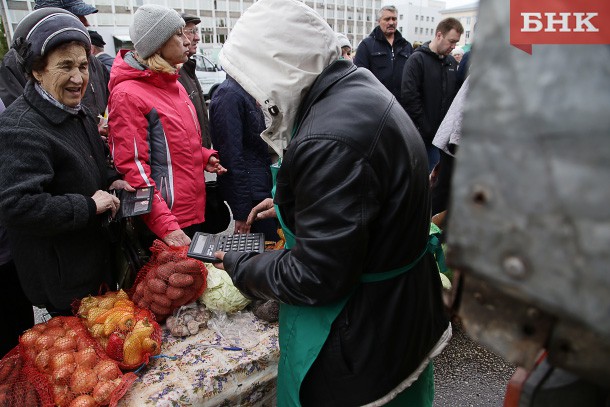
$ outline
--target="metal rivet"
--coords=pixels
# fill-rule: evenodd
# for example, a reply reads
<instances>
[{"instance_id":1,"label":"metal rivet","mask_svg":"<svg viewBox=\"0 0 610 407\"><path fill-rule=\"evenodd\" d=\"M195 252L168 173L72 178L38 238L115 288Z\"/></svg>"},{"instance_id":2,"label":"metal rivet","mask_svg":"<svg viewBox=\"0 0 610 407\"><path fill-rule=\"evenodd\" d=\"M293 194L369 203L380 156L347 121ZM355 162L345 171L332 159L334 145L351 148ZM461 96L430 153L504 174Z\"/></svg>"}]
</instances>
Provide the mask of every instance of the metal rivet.
<instances>
[{"instance_id":1,"label":"metal rivet","mask_svg":"<svg viewBox=\"0 0 610 407\"><path fill-rule=\"evenodd\" d=\"M504 259L503 263L503 267L506 273L510 276L514 278L520 279L526 277L527 271L525 264L522 259L516 256L509 256Z\"/></svg>"}]
</instances>

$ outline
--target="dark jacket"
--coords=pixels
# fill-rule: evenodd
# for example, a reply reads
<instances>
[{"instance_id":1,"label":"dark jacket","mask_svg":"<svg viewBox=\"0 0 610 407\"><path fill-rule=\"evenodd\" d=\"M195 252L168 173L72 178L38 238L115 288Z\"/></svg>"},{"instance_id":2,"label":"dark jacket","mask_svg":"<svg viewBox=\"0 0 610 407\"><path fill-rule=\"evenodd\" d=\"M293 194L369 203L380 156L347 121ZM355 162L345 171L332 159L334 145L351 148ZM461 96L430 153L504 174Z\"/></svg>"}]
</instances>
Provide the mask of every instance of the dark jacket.
<instances>
[{"instance_id":1,"label":"dark jacket","mask_svg":"<svg viewBox=\"0 0 610 407\"><path fill-rule=\"evenodd\" d=\"M102 283L112 284L109 249L110 242L101 222L103 215L96 215L96 205L91 197L97 190L107 189L112 179L107 171L103 145L92 117L82 111L75 115L69 114L42 98L36 90L32 82L28 82L23 94L0 117L0 222L7 228L12 253L24 291L33 304L68 310L73 299L97 293Z\"/></svg>"},{"instance_id":2,"label":"dark jacket","mask_svg":"<svg viewBox=\"0 0 610 407\"><path fill-rule=\"evenodd\" d=\"M402 100L403 106L413 121L426 144L430 144L434 137L458 90L456 73L457 69L457 61L450 55L441 58L429 48L429 42L417 48L405 65L402 83Z\"/></svg>"},{"instance_id":3,"label":"dark jacket","mask_svg":"<svg viewBox=\"0 0 610 407\"><path fill-rule=\"evenodd\" d=\"M7 52L2 60L0 67L0 96L5 106L9 106L11 104L23 93L23 89L27 81L21 68L16 59L17 55L15 48L10 48Z\"/></svg>"},{"instance_id":4,"label":"dark jacket","mask_svg":"<svg viewBox=\"0 0 610 407\"><path fill-rule=\"evenodd\" d=\"M228 203L232 211L234 219L245 221L252 208L252 203L270 197L271 187L271 176L269 167L271 163L267 145L259 136L265 128L264 116L261 109L256 102L233 78L228 77L225 81L221 83L214 93L210 105L210 125L214 147L218 151L220 160L229 172L217 178L224 198Z\"/></svg>"},{"instance_id":5,"label":"dark jacket","mask_svg":"<svg viewBox=\"0 0 610 407\"><path fill-rule=\"evenodd\" d=\"M328 304L354 293L333 324L330 335L300 388L303 405L327 406L346 406L361 405L381 398L410 375L434 346L449 325L443 312L440 278L432 255L427 255L409 272L390 280L374 283L360 283L361 274L385 272L411 263L422 253L428 240L429 210L427 158L424 146L408 116L388 91L378 86L378 82L368 70L357 69L348 61L339 60L328 67L318 78L299 107L300 124L286 151L278 177L275 201L286 224L297 236L293 249L268 252L259 255L228 252L223 262L238 288L248 296L278 300L285 303L312 306ZM356 116L350 112L366 112Z\"/></svg>"},{"instance_id":6,"label":"dark jacket","mask_svg":"<svg viewBox=\"0 0 610 407\"><path fill-rule=\"evenodd\" d=\"M401 83L403 70L406 62L409 57L413 52L412 45L396 30L393 45L390 45L378 25L371 33L371 34L360 43L353 61L356 66L369 69L374 75L400 102L401 100Z\"/></svg>"},{"instance_id":7,"label":"dark jacket","mask_svg":"<svg viewBox=\"0 0 610 407\"><path fill-rule=\"evenodd\" d=\"M98 60L102 62L102 63L107 69L110 73L115 58L108 54L104 52L103 52L96 55L95 55Z\"/></svg>"},{"instance_id":8,"label":"dark jacket","mask_svg":"<svg viewBox=\"0 0 610 407\"><path fill-rule=\"evenodd\" d=\"M82 102L93 114L95 118L98 115L104 115L109 96L108 85L110 77L109 72L97 58L89 56L89 83ZM17 99L22 94L27 81L23 71L16 59L16 50L12 48L5 54L0 67L0 96L7 107Z\"/></svg>"},{"instance_id":9,"label":"dark jacket","mask_svg":"<svg viewBox=\"0 0 610 407\"><path fill-rule=\"evenodd\" d=\"M203 93L198 79L196 75L196 60L190 59L183 64L179 72L180 75L178 80L184 87L192 102L195 107L201 130L202 138L202 147L211 148L212 143L210 134L208 113Z\"/></svg>"}]
</instances>

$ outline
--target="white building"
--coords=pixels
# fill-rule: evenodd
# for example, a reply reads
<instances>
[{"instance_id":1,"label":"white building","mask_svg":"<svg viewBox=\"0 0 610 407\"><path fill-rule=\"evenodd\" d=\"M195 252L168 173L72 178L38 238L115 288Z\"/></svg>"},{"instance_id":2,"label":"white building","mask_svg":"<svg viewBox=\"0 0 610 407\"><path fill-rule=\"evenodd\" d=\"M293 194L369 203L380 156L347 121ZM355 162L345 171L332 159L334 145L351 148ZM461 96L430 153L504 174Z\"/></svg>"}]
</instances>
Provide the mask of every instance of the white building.
<instances>
[{"instance_id":1,"label":"white building","mask_svg":"<svg viewBox=\"0 0 610 407\"><path fill-rule=\"evenodd\" d=\"M442 20L441 10L445 8L447 2L435 0L402 0L396 1L395 5L398 9L398 28L401 33L409 42L413 43L417 41L424 43L432 39L438 22Z\"/></svg>"},{"instance_id":2,"label":"white building","mask_svg":"<svg viewBox=\"0 0 610 407\"><path fill-rule=\"evenodd\" d=\"M129 27L133 14L139 5L152 3L175 8L180 13L184 12L200 16L202 21L199 26L201 31L201 50L215 61L218 51L226 39L231 29L244 11L257 0L91 0L84 0L98 9L98 13L88 16L92 29L97 31L103 36L106 43L106 52L113 53L122 46L128 45L129 35ZM376 16L379 9L384 3L380 0L302 0L320 14L335 31L346 34L355 48L364 37L369 35L376 24ZM10 44L14 30L20 20L34 9L35 0L1 0L3 20L8 42Z\"/></svg>"},{"instance_id":3,"label":"white building","mask_svg":"<svg viewBox=\"0 0 610 407\"><path fill-rule=\"evenodd\" d=\"M461 37L460 41L458 45L463 47L468 46L473 42L474 30L478 17L479 2L475 2L468 5L442 10L442 18L453 17L459 19L464 29L464 33ZM467 50L469 47L466 47Z\"/></svg>"}]
</instances>

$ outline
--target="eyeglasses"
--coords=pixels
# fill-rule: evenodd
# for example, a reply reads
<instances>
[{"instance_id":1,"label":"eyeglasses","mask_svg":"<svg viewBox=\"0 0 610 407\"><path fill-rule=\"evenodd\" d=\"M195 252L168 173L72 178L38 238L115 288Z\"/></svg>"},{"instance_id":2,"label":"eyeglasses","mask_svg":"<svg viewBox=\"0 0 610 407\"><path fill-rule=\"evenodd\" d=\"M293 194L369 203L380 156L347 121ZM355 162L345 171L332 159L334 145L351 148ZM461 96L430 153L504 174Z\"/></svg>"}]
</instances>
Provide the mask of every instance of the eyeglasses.
<instances>
[{"instance_id":1,"label":"eyeglasses","mask_svg":"<svg viewBox=\"0 0 610 407\"><path fill-rule=\"evenodd\" d=\"M187 35L193 35L198 33L198 30L195 28L191 28L193 29L183 29L182 32Z\"/></svg>"}]
</instances>

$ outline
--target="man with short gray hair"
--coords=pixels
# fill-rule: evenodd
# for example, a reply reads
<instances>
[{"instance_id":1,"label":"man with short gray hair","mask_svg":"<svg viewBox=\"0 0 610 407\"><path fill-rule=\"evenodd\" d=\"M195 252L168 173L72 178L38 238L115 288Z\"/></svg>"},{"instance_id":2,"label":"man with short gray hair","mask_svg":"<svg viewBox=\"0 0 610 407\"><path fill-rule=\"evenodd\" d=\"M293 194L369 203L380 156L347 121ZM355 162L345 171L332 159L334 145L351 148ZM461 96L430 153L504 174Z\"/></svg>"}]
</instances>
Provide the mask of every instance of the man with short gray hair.
<instances>
[{"instance_id":1,"label":"man with short gray hair","mask_svg":"<svg viewBox=\"0 0 610 407\"><path fill-rule=\"evenodd\" d=\"M412 54L413 50L412 46L401 34L397 28L398 11L395 6L387 5L381 8L378 12L378 24L368 37L362 40L358 47L354 60L355 65L369 69L386 88L401 102L401 84L403 69L408 57Z\"/></svg>"}]
</instances>

